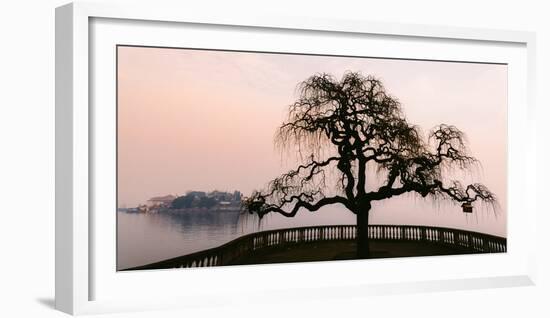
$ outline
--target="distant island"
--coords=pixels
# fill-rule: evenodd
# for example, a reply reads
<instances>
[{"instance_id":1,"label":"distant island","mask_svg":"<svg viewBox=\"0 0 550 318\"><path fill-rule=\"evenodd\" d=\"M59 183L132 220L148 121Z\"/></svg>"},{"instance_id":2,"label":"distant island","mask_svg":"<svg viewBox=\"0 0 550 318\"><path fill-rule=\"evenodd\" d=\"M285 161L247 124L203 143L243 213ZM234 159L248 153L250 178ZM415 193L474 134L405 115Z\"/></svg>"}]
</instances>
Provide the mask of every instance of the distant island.
<instances>
[{"instance_id":1,"label":"distant island","mask_svg":"<svg viewBox=\"0 0 550 318\"><path fill-rule=\"evenodd\" d=\"M240 191L228 192L215 190L210 192L200 191L189 191L184 195L180 196L172 194L150 198L145 204L141 204L134 208L119 208L118 211L132 213L161 213L159 212L176 213L214 211L241 211L242 194Z\"/></svg>"}]
</instances>

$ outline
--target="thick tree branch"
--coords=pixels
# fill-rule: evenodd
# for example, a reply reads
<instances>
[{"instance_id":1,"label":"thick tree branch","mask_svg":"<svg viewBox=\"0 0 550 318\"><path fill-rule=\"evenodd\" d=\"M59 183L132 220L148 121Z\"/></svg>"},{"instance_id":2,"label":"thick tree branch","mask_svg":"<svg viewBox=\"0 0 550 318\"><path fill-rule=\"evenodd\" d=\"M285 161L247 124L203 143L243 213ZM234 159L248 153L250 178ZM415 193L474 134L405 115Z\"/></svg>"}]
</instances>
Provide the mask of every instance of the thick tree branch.
<instances>
[{"instance_id":1,"label":"thick tree branch","mask_svg":"<svg viewBox=\"0 0 550 318\"><path fill-rule=\"evenodd\" d=\"M276 212L286 217L293 217L302 207L311 212L316 211L325 206L338 203L342 204L349 208L350 204L346 198L338 196L322 198L315 203L311 203L298 197L293 197L292 202L297 202L290 208L285 210L285 205L291 202L286 202L281 205L267 204L265 198L260 195L258 196L254 196L244 201L244 203L247 209L250 213L256 213L260 218L269 213Z\"/></svg>"}]
</instances>

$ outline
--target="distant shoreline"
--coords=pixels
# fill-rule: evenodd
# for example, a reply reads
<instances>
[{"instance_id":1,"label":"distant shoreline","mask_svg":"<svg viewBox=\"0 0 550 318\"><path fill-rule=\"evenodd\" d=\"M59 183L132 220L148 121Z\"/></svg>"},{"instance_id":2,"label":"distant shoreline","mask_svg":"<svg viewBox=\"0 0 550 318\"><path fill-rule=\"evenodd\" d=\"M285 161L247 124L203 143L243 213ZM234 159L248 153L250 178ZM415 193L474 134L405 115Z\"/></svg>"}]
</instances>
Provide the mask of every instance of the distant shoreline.
<instances>
[{"instance_id":1,"label":"distant shoreline","mask_svg":"<svg viewBox=\"0 0 550 318\"><path fill-rule=\"evenodd\" d=\"M229 213L242 212L241 207L232 207L230 208L213 208L215 209L198 208L173 209L166 208L158 209L153 212L141 212L137 210L131 209L125 209L121 208L117 209L117 212L133 214L157 214L162 213L175 214L198 213Z\"/></svg>"},{"instance_id":2,"label":"distant shoreline","mask_svg":"<svg viewBox=\"0 0 550 318\"><path fill-rule=\"evenodd\" d=\"M233 212L240 212L242 211L240 207L234 207L230 208L214 209L196 208L174 209L163 209L158 212L165 213L179 214L184 213L210 213L214 212L218 213Z\"/></svg>"}]
</instances>

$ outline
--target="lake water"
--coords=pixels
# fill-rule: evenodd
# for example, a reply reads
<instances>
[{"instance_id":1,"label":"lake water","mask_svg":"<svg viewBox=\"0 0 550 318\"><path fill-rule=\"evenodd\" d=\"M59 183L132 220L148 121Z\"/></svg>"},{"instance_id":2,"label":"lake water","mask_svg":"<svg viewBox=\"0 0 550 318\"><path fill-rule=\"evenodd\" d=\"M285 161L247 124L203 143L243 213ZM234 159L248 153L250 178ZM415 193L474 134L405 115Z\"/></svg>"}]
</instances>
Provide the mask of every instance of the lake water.
<instances>
[{"instance_id":1,"label":"lake water","mask_svg":"<svg viewBox=\"0 0 550 318\"><path fill-rule=\"evenodd\" d=\"M351 224L356 224L356 216L341 206L335 205L314 212L300 211L295 217L289 218L273 213L269 214L259 223L257 218L240 215L236 212L217 211L189 213L180 215L167 213L149 214L118 212L117 249L117 270L147 264L184 255L206 249L216 247L243 235L258 231L305 226ZM506 237L506 213L501 213L499 217L490 212L479 210L474 213L462 213L460 207L450 206L437 207L432 204L406 199L389 200L382 205L374 205L370 217L370 224L395 224L426 225L456 228L502 236Z\"/></svg>"},{"instance_id":2,"label":"lake water","mask_svg":"<svg viewBox=\"0 0 550 318\"><path fill-rule=\"evenodd\" d=\"M243 235L257 231L304 226L339 224L355 224L355 215L343 210L336 221L329 212L311 213L301 213L293 218L288 218L278 215L269 215L261 222L256 218L234 212L218 211L177 214L165 213L151 214L118 212L117 251L117 270L146 264L183 255L218 246Z\"/></svg>"}]
</instances>

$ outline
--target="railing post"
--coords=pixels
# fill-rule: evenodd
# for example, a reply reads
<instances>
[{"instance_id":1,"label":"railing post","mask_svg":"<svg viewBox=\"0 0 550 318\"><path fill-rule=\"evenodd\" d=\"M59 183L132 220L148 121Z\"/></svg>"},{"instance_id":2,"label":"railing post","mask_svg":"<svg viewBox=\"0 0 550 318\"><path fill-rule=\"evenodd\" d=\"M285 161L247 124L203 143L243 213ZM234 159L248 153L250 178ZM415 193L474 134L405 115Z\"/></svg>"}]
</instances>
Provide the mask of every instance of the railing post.
<instances>
[{"instance_id":1,"label":"railing post","mask_svg":"<svg viewBox=\"0 0 550 318\"><path fill-rule=\"evenodd\" d=\"M281 246L285 244L285 232L283 231L279 231L279 245Z\"/></svg>"},{"instance_id":2,"label":"railing post","mask_svg":"<svg viewBox=\"0 0 550 318\"><path fill-rule=\"evenodd\" d=\"M457 245L458 243L457 238L458 240L458 236L456 231L453 231L452 234L452 243L453 245Z\"/></svg>"},{"instance_id":3,"label":"railing post","mask_svg":"<svg viewBox=\"0 0 550 318\"><path fill-rule=\"evenodd\" d=\"M426 241L426 231L428 231L428 228L422 227L418 228L420 229L420 234L422 238L422 241Z\"/></svg>"},{"instance_id":4,"label":"railing post","mask_svg":"<svg viewBox=\"0 0 550 318\"><path fill-rule=\"evenodd\" d=\"M483 238L483 252L489 252L488 239L487 237L483 237L482 240Z\"/></svg>"}]
</instances>

